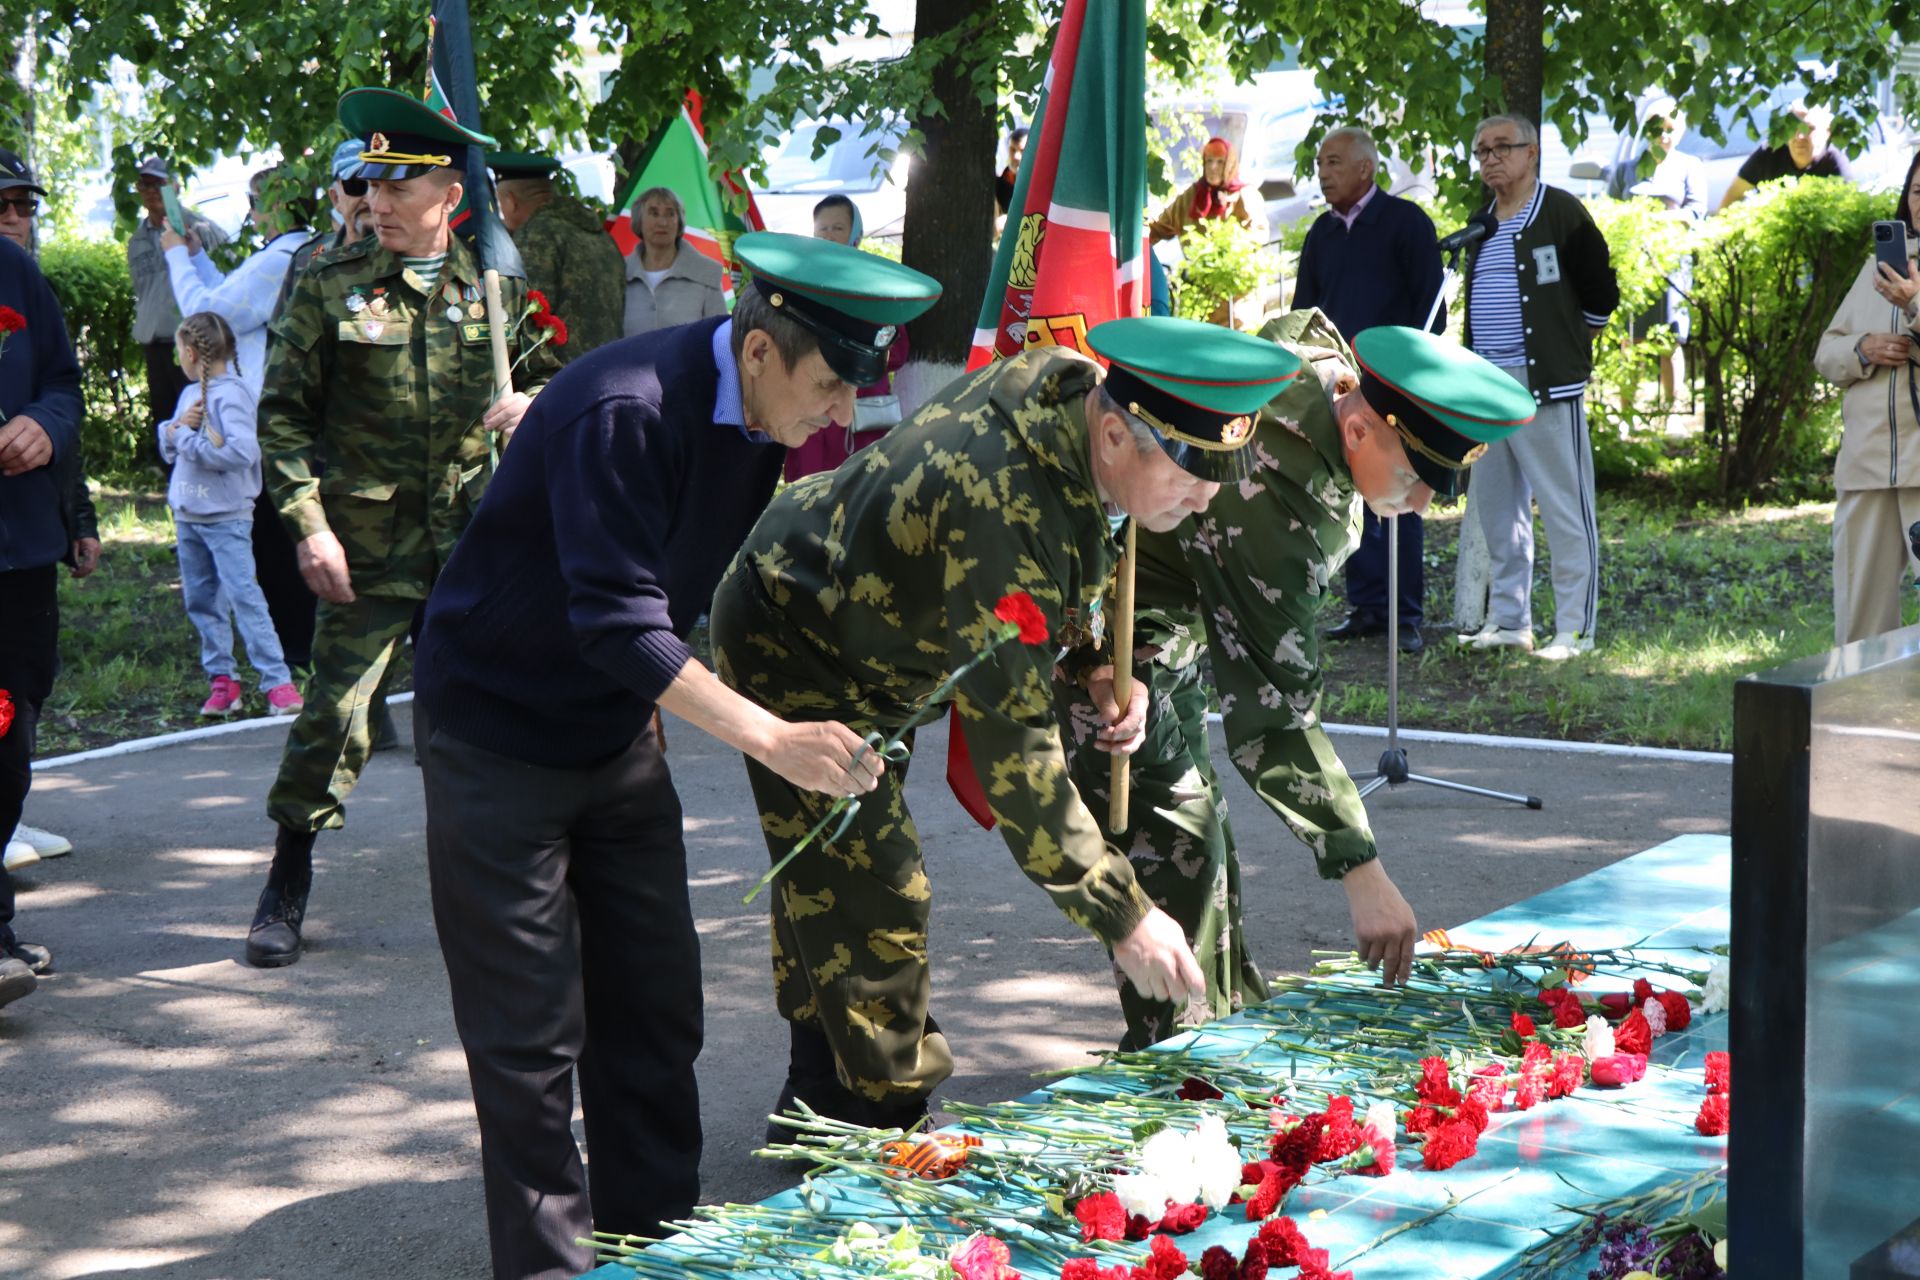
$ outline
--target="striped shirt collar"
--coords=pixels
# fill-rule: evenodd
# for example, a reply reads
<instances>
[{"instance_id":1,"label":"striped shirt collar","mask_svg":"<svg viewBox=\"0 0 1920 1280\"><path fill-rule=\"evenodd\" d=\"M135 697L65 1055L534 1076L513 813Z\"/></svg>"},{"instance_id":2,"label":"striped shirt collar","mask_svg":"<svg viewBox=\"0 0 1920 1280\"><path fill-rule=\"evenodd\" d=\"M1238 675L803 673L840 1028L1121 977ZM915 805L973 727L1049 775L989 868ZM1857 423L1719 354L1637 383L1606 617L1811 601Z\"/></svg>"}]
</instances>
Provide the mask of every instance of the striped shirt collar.
<instances>
[{"instance_id":1,"label":"striped shirt collar","mask_svg":"<svg viewBox=\"0 0 1920 1280\"><path fill-rule=\"evenodd\" d=\"M1518 221L1516 232L1530 227L1539 214L1542 204L1546 184L1536 177L1534 191L1527 205L1512 218L1500 220L1503 227L1511 222ZM1497 214L1497 197L1487 205L1487 211Z\"/></svg>"}]
</instances>

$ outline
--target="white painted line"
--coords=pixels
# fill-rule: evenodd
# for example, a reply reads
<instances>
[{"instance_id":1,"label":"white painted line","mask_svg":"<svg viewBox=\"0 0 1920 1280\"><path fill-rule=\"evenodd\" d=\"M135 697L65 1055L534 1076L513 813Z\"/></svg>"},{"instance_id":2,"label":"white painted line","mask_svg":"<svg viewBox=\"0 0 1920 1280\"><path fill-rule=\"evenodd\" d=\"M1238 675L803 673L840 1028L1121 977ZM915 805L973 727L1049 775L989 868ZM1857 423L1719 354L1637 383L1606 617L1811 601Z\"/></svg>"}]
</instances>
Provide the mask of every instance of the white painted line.
<instances>
[{"instance_id":1,"label":"white painted line","mask_svg":"<svg viewBox=\"0 0 1920 1280\"><path fill-rule=\"evenodd\" d=\"M35 771L64 767L99 760L141 753L183 743L215 738L275 726L291 726L295 717L262 717L253 719L223 723L118 743L99 748L67 755L32 761L32 767ZM386 699L389 705L406 704L415 696L409 691L391 695Z\"/></svg>"},{"instance_id":2,"label":"white painted line","mask_svg":"<svg viewBox=\"0 0 1920 1280\"><path fill-rule=\"evenodd\" d=\"M1398 734L1403 741L1577 754L1587 754L1693 763L1732 764L1733 756L1727 753L1492 735L1481 735L1402 728ZM1384 739L1388 733L1383 727L1328 724L1324 727L1331 733ZM1219 724L1223 717L1217 712L1208 712L1209 724Z\"/></svg>"},{"instance_id":3,"label":"white painted line","mask_svg":"<svg viewBox=\"0 0 1920 1280\"><path fill-rule=\"evenodd\" d=\"M1839 736L1867 737L1909 742L1920 741L1920 733L1904 730L1871 726L1815 725L1815 730Z\"/></svg>"}]
</instances>

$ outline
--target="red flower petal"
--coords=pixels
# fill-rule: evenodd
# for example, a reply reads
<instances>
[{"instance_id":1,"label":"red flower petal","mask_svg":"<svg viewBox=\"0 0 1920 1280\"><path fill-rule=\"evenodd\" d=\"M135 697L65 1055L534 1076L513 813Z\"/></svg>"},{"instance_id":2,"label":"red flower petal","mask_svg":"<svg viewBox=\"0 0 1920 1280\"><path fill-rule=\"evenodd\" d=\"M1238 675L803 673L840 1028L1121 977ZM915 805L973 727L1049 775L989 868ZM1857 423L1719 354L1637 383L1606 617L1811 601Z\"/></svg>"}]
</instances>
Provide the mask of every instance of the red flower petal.
<instances>
[{"instance_id":1,"label":"red flower petal","mask_svg":"<svg viewBox=\"0 0 1920 1280\"><path fill-rule=\"evenodd\" d=\"M1722 1136L1728 1133L1730 1114L1730 1096L1726 1094L1712 1094L1703 1101L1695 1121L1696 1131L1705 1136Z\"/></svg>"},{"instance_id":2,"label":"red flower petal","mask_svg":"<svg viewBox=\"0 0 1920 1280\"><path fill-rule=\"evenodd\" d=\"M1724 1051L1714 1051L1707 1054L1705 1058L1705 1074L1707 1090L1713 1094L1727 1094L1730 1090L1730 1055ZM4 691L0 691L0 698L4 698Z\"/></svg>"},{"instance_id":3,"label":"red flower petal","mask_svg":"<svg viewBox=\"0 0 1920 1280\"><path fill-rule=\"evenodd\" d=\"M1018 626L1018 638L1022 643L1034 645L1046 643L1051 635L1043 612L1029 594L1021 590L1004 596L996 604L993 611L995 618Z\"/></svg>"}]
</instances>

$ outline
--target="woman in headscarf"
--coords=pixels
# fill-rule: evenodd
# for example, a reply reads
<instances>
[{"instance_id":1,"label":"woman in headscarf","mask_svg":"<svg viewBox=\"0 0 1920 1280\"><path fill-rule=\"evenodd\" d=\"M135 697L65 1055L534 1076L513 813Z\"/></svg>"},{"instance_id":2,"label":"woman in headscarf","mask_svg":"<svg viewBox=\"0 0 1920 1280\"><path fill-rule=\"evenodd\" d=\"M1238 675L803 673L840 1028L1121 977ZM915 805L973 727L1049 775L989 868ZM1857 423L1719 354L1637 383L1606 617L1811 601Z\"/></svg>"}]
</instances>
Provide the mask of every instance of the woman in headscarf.
<instances>
[{"instance_id":1,"label":"woman in headscarf","mask_svg":"<svg viewBox=\"0 0 1920 1280\"><path fill-rule=\"evenodd\" d=\"M803 445L789 450L783 472L789 483L816 472L833 470L854 453L883 437L900 418L900 404L892 389L892 376L907 362L909 349L906 332L903 327L888 351L887 374L880 382L860 389L856 395L854 424L838 424L813 434ZM865 228L858 208L846 195L825 196L814 209L814 236L858 248Z\"/></svg>"},{"instance_id":2,"label":"woman in headscarf","mask_svg":"<svg viewBox=\"0 0 1920 1280\"><path fill-rule=\"evenodd\" d=\"M1230 142L1217 136L1209 139L1202 150L1202 176L1189 187L1178 194L1149 226L1150 243L1179 238L1189 226L1210 218L1233 217L1265 242L1268 230L1263 206L1257 201L1258 191L1249 192L1239 177L1239 156Z\"/></svg>"}]
</instances>

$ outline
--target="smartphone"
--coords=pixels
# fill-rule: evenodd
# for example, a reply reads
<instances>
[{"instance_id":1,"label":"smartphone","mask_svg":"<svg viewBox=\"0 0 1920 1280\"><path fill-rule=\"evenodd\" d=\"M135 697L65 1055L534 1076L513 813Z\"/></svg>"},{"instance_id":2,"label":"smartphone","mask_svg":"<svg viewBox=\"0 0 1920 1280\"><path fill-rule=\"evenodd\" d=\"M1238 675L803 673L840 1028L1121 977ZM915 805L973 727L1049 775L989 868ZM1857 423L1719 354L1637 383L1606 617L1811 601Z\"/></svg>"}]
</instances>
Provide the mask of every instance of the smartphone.
<instances>
[{"instance_id":1,"label":"smartphone","mask_svg":"<svg viewBox=\"0 0 1920 1280\"><path fill-rule=\"evenodd\" d=\"M184 237L187 233L187 224L175 189L170 183L162 187L162 194L166 217L174 232ZM1896 228L1900 228L1902 224L1892 223ZM1876 224L1876 237L1878 234L1877 227L1881 224ZM1901 269L1904 275L1904 265Z\"/></svg>"},{"instance_id":2,"label":"smartphone","mask_svg":"<svg viewBox=\"0 0 1920 1280\"><path fill-rule=\"evenodd\" d=\"M1876 221L1873 225L1874 248L1876 262L1885 265L1902 278L1907 278L1909 271L1909 262L1906 229L1904 223L1897 221Z\"/></svg>"}]
</instances>

